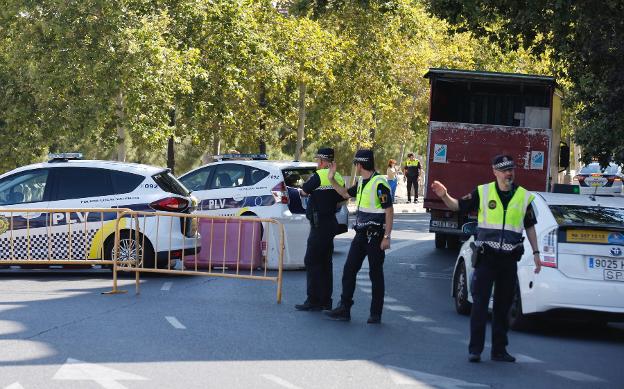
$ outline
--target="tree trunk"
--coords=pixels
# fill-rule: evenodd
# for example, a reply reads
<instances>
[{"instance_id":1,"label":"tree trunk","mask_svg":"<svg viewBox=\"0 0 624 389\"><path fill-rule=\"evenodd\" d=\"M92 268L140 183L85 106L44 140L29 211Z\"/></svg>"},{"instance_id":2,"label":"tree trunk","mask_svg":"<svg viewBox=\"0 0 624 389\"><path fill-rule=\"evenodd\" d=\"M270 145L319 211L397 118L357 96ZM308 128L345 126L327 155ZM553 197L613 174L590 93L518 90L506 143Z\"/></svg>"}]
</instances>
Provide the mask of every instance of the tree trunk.
<instances>
[{"instance_id":1,"label":"tree trunk","mask_svg":"<svg viewBox=\"0 0 624 389\"><path fill-rule=\"evenodd\" d=\"M117 160L125 163L126 157L127 148L126 141L126 130L124 125L125 117L123 106L123 95L120 91L116 98L116 105L117 127Z\"/></svg>"},{"instance_id":2,"label":"tree trunk","mask_svg":"<svg viewBox=\"0 0 624 389\"><path fill-rule=\"evenodd\" d=\"M171 171L171 173L175 175L175 156L174 143L174 139L173 135L169 138L168 142L167 157L167 166Z\"/></svg>"},{"instance_id":3,"label":"tree trunk","mask_svg":"<svg viewBox=\"0 0 624 389\"><path fill-rule=\"evenodd\" d=\"M306 84L300 81L299 86L299 99L298 104L299 112L299 116L296 147L295 154L295 160L300 161L303 150L304 133L305 129L306 111L305 104L306 88Z\"/></svg>"},{"instance_id":4,"label":"tree trunk","mask_svg":"<svg viewBox=\"0 0 624 389\"><path fill-rule=\"evenodd\" d=\"M204 153L202 157L202 164L206 164L214 162L213 156L220 154L220 149L221 145L220 138L220 134L218 129L213 129L212 143L211 148Z\"/></svg>"}]
</instances>

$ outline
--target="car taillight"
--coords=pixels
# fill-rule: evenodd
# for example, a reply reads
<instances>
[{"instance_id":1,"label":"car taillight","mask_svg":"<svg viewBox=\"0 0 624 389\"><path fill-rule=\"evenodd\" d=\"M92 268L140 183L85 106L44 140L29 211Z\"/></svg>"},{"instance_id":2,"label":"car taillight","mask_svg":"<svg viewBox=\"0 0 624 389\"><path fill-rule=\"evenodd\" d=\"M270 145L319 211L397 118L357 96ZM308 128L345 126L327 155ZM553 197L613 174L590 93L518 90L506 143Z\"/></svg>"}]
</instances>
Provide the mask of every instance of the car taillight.
<instances>
[{"instance_id":1,"label":"car taillight","mask_svg":"<svg viewBox=\"0 0 624 389\"><path fill-rule=\"evenodd\" d=\"M168 197L166 198L152 202L150 205L151 208L158 211L175 212L180 212L184 211L188 208L189 204L188 200L182 198L174 197Z\"/></svg>"},{"instance_id":2,"label":"car taillight","mask_svg":"<svg viewBox=\"0 0 624 389\"><path fill-rule=\"evenodd\" d=\"M273 187L271 190L272 193L276 202L278 203L287 204L289 203L289 199L287 189L285 183L282 181Z\"/></svg>"},{"instance_id":3,"label":"car taillight","mask_svg":"<svg viewBox=\"0 0 624 389\"><path fill-rule=\"evenodd\" d=\"M557 268L558 265L557 260L557 238L558 228L556 227L551 230L542 236L542 244L540 252L541 265L545 267Z\"/></svg>"}]
</instances>

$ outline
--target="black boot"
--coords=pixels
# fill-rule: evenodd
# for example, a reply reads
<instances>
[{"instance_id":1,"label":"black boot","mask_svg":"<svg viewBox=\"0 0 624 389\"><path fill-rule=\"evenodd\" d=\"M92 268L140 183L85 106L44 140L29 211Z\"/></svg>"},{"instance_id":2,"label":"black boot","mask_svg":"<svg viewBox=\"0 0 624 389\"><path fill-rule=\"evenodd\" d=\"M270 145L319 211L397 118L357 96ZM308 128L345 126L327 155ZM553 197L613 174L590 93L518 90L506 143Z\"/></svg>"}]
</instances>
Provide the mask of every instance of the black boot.
<instances>
[{"instance_id":1,"label":"black boot","mask_svg":"<svg viewBox=\"0 0 624 389\"><path fill-rule=\"evenodd\" d=\"M350 305L345 304L342 300L335 309L324 312L330 320L341 321L350 321L351 317L350 316Z\"/></svg>"},{"instance_id":2,"label":"black boot","mask_svg":"<svg viewBox=\"0 0 624 389\"><path fill-rule=\"evenodd\" d=\"M320 311L324 308L320 305L311 303L309 299L305 299L307 300L302 304L299 304L295 305L295 309L301 311Z\"/></svg>"}]
</instances>

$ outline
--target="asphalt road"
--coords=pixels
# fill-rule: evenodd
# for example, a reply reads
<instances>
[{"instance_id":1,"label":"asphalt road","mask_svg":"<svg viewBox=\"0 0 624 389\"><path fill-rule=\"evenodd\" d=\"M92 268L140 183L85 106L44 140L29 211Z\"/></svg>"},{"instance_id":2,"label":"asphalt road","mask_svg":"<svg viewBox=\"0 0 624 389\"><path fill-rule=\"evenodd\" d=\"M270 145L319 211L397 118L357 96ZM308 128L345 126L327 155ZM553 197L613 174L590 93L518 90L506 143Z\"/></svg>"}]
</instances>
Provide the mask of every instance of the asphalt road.
<instances>
[{"instance_id":1,"label":"asphalt road","mask_svg":"<svg viewBox=\"0 0 624 389\"><path fill-rule=\"evenodd\" d=\"M386 301L381 325L366 325L370 300L370 285L365 268L360 272L351 323L326 321L322 313L296 312L292 306L305 300L305 272L285 272L283 303L276 305L276 286L269 282L201 277L143 276L140 296L133 293L133 278L120 281L130 292L124 295L101 295L112 287L109 271L45 272L16 270L0 272L0 389L63 388L358 388L624 388L624 326L618 324L601 327L565 322L544 322L529 332L510 332L510 351L520 362L513 364L489 361L487 348L482 364L467 363L468 318L455 313L450 296L450 279L455 256L451 251L433 249L433 236L427 233L427 214L398 215L385 266ZM340 278L350 239L346 233L336 239L334 298L340 298Z\"/></svg>"}]
</instances>

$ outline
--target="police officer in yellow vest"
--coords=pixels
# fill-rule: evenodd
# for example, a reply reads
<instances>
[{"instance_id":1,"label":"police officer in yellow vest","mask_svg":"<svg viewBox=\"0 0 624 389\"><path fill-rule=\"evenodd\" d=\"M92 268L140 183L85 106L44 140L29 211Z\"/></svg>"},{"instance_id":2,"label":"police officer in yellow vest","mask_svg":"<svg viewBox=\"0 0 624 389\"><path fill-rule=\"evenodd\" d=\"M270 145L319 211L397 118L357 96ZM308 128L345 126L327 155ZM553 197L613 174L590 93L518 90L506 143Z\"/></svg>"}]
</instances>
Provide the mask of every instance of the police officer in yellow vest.
<instances>
[{"instance_id":1,"label":"police officer in yellow vest","mask_svg":"<svg viewBox=\"0 0 624 389\"><path fill-rule=\"evenodd\" d=\"M418 182L420 174L421 169L421 165L419 160L415 158L414 153L408 153L403 170L404 172L404 178L407 182L407 195L408 199L407 202L410 203L411 201L411 188L414 187L414 202L417 203L418 201Z\"/></svg>"},{"instance_id":2,"label":"police officer in yellow vest","mask_svg":"<svg viewBox=\"0 0 624 389\"><path fill-rule=\"evenodd\" d=\"M332 308L333 279L333 242L338 226L335 216L336 210L344 200L334 189L328 178L328 166L334 158L334 150L330 148L319 148L316 157L318 169L303 185L301 189L302 195L310 195L306 208L306 216L310 222L310 230L304 262L306 266L307 292L307 298L303 304L294 305L297 310L306 311L319 311ZM336 172L335 179L340 186L344 186L344 179Z\"/></svg>"},{"instance_id":3,"label":"police officer in yellow vest","mask_svg":"<svg viewBox=\"0 0 624 389\"><path fill-rule=\"evenodd\" d=\"M385 290L383 270L386 249L390 248L390 237L393 221L393 208L390 187L384 176L377 173L374 168L374 156L372 150L357 150L353 162L356 167L356 173L359 177L358 183L348 189L341 187L338 181L334 178L335 164L330 164L329 178L335 190L346 199L356 197L356 213L354 227L356 233L351 245L343 270L341 300L336 308L326 313L332 320L349 321L357 274L361 268L364 258L368 255L369 267L369 275L372 285L372 298L368 323L377 324L381 322L381 317Z\"/></svg>"},{"instance_id":4,"label":"police officer in yellow vest","mask_svg":"<svg viewBox=\"0 0 624 389\"><path fill-rule=\"evenodd\" d=\"M477 261L472 278L471 289L473 300L470 325L471 333L468 358L470 362L479 362L484 347L488 308L493 284L494 286L494 301L492 317L492 338L491 359L495 361L515 362L515 358L507 352L508 316L516 288L517 278L517 264L524 252L522 231L526 229L526 235L532 248L536 274L540 272L541 266L535 229L536 220L531 203L534 197L525 189L514 183L514 161L509 155L498 155L492 160L493 171L497 181L480 186L471 193L458 200L449 195L445 186L438 181L434 181L431 188L451 210L467 213L478 210L478 228L475 243L477 253Z\"/></svg>"}]
</instances>

